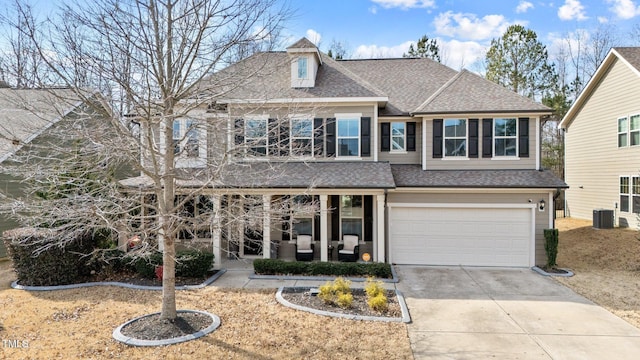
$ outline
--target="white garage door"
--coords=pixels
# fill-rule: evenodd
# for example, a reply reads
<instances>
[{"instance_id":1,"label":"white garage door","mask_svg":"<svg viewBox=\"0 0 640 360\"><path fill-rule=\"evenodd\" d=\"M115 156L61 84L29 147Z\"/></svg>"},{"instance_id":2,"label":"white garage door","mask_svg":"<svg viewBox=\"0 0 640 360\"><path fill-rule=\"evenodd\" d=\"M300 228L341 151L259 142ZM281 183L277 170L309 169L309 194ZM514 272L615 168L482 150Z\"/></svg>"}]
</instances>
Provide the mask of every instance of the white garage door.
<instances>
[{"instance_id":1,"label":"white garage door","mask_svg":"<svg viewBox=\"0 0 640 360\"><path fill-rule=\"evenodd\" d=\"M526 267L531 266L532 236L532 210L528 208L475 208L471 207L455 208L432 207L428 208L390 207L390 218L389 241L391 262L398 264L495 266L509 266Z\"/></svg>"}]
</instances>

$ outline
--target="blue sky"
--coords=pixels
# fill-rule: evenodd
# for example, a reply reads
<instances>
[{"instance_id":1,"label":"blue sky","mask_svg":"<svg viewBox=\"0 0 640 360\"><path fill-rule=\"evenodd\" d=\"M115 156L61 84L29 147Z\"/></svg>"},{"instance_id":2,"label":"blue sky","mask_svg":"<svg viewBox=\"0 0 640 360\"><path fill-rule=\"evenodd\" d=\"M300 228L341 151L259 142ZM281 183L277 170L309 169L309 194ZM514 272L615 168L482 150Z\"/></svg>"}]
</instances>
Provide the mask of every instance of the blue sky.
<instances>
[{"instance_id":1,"label":"blue sky","mask_svg":"<svg viewBox=\"0 0 640 360\"><path fill-rule=\"evenodd\" d=\"M484 54L492 39L501 36L509 25L520 24L535 31L540 39L552 52L558 42L569 34L580 33L587 35L600 26L615 26L623 37L622 45L640 45L640 39L629 39L627 35L633 26L640 22L640 0L564 0L548 1L526 0L325 0L319 1L291 0L291 4L297 11L295 17L289 21L286 35L294 41L303 36L320 43L321 50L327 51L333 39L346 43L351 58L386 57L397 57L407 50L410 42L416 40L423 35L438 39L441 49L443 62L456 69L464 67L474 69Z\"/></svg>"}]
</instances>

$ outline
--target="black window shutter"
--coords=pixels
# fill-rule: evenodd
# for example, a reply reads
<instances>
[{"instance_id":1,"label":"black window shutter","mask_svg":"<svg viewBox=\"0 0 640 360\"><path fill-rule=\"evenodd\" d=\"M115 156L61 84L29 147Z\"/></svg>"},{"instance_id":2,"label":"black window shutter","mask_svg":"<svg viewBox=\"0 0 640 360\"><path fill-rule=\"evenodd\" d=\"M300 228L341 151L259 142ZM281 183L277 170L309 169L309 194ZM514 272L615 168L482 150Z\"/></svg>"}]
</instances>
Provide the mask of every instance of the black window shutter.
<instances>
[{"instance_id":1,"label":"black window shutter","mask_svg":"<svg viewBox=\"0 0 640 360\"><path fill-rule=\"evenodd\" d=\"M362 117L360 127L361 136L360 137L361 147L360 156L367 157L371 156L371 139L370 135L371 129L371 117Z\"/></svg>"},{"instance_id":2,"label":"black window shutter","mask_svg":"<svg viewBox=\"0 0 640 360\"><path fill-rule=\"evenodd\" d=\"M280 156L289 156L290 149L289 144L290 141L289 126L288 118L287 120L280 120L279 129L279 147L278 145Z\"/></svg>"},{"instance_id":3,"label":"black window shutter","mask_svg":"<svg viewBox=\"0 0 640 360\"><path fill-rule=\"evenodd\" d=\"M525 158L529 157L529 118L518 118L519 125L518 123L519 131L519 157L525 157Z\"/></svg>"},{"instance_id":4,"label":"black window shutter","mask_svg":"<svg viewBox=\"0 0 640 360\"><path fill-rule=\"evenodd\" d=\"M336 148L336 118L328 118L326 121L326 153L329 158L335 156Z\"/></svg>"},{"instance_id":5,"label":"black window shutter","mask_svg":"<svg viewBox=\"0 0 640 360\"><path fill-rule=\"evenodd\" d=\"M434 119L433 122L433 158L443 158L443 119Z\"/></svg>"},{"instance_id":6,"label":"black window shutter","mask_svg":"<svg viewBox=\"0 0 640 360\"><path fill-rule=\"evenodd\" d=\"M322 118L314 118L314 154L317 156L324 156L324 124Z\"/></svg>"},{"instance_id":7,"label":"black window shutter","mask_svg":"<svg viewBox=\"0 0 640 360\"><path fill-rule=\"evenodd\" d=\"M382 152L389 152L390 150L390 123L382 123L380 124L381 128L381 143L380 148Z\"/></svg>"},{"instance_id":8,"label":"black window shutter","mask_svg":"<svg viewBox=\"0 0 640 360\"><path fill-rule=\"evenodd\" d=\"M469 119L468 130L468 158L478 158L478 145L479 138L478 140L479 120L477 119Z\"/></svg>"},{"instance_id":9,"label":"black window shutter","mask_svg":"<svg viewBox=\"0 0 640 360\"><path fill-rule=\"evenodd\" d=\"M234 127L235 139L235 143L236 145L240 145L244 143L244 123L243 119L236 119L235 122Z\"/></svg>"},{"instance_id":10,"label":"black window shutter","mask_svg":"<svg viewBox=\"0 0 640 360\"><path fill-rule=\"evenodd\" d=\"M406 125L406 150L409 151L416 151L416 122L407 122Z\"/></svg>"},{"instance_id":11,"label":"black window shutter","mask_svg":"<svg viewBox=\"0 0 640 360\"><path fill-rule=\"evenodd\" d=\"M491 158L493 154L493 119L483 119L482 127L483 134L482 138L483 142L482 147L482 158Z\"/></svg>"},{"instance_id":12,"label":"black window shutter","mask_svg":"<svg viewBox=\"0 0 640 360\"><path fill-rule=\"evenodd\" d=\"M278 156L279 152L279 135L278 120L271 117L268 121L267 133L268 135L268 154L271 156Z\"/></svg>"}]
</instances>

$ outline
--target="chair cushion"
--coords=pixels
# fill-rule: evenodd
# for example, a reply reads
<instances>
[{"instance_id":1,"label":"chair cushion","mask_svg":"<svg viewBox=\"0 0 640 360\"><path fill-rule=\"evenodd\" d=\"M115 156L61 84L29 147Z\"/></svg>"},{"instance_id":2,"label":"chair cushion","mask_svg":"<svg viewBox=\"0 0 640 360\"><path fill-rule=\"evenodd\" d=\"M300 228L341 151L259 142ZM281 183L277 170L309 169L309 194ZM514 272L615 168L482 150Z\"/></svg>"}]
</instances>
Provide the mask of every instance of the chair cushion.
<instances>
[{"instance_id":1,"label":"chair cushion","mask_svg":"<svg viewBox=\"0 0 640 360\"><path fill-rule=\"evenodd\" d=\"M311 253L313 251L311 247L311 236L309 235L299 235L298 234L296 244L297 242L297 250L298 252L302 252L307 250Z\"/></svg>"},{"instance_id":2,"label":"chair cushion","mask_svg":"<svg viewBox=\"0 0 640 360\"><path fill-rule=\"evenodd\" d=\"M342 250L340 251L350 251L351 255L352 253L353 255L355 247L358 245L358 237L354 235L344 235L343 237L343 241L344 245Z\"/></svg>"},{"instance_id":3,"label":"chair cushion","mask_svg":"<svg viewBox=\"0 0 640 360\"><path fill-rule=\"evenodd\" d=\"M300 253L313 253L313 250L309 249L308 250L306 249L298 249L297 252Z\"/></svg>"},{"instance_id":4,"label":"chair cushion","mask_svg":"<svg viewBox=\"0 0 640 360\"><path fill-rule=\"evenodd\" d=\"M343 249L338 251L340 252L338 253L342 254L346 254L353 255L354 253L354 251L352 250L345 250Z\"/></svg>"}]
</instances>

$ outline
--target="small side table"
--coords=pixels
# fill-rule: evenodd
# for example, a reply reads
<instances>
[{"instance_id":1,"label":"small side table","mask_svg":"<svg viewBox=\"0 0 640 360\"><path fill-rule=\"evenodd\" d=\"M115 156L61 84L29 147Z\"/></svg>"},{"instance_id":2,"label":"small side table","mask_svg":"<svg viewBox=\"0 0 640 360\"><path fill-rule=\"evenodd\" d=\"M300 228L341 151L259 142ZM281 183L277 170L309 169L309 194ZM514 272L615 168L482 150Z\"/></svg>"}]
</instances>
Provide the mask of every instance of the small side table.
<instances>
[{"instance_id":1,"label":"small side table","mask_svg":"<svg viewBox=\"0 0 640 360\"><path fill-rule=\"evenodd\" d=\"M331 243L328 247L328 255L329 261L332 261L333 257L333 251L334 247Z\"/></svg>"}]
</instances>

